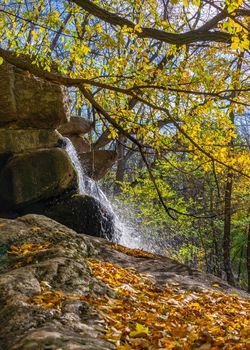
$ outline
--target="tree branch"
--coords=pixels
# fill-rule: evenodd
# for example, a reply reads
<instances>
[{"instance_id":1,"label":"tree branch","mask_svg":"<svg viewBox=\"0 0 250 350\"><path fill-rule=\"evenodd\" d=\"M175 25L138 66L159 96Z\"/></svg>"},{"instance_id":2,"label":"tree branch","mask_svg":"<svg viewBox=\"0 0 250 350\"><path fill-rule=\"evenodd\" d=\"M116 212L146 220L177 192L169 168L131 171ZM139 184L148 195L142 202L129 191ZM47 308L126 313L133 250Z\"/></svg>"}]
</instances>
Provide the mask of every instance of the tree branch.
<instances>
[{"instance_id":1,"label":"tree branch","mask_svg":"<svg viewBox=\"0 0 250 350\"><path fill-rule=\"evenodd\" d=\"M136 31L137 36L141 38L149 38L154 39L171 44L177 45L181 45L190 44L196 42L203 42L205 41L231 43L231 34L219 31L202 30L206 28L204 24L203 28L179 34L166 32L162 30L155 29L146 27L142 27L140 32ZM93 3L92 1L86 0L70 0L89 13L108 23L112 25L119 26L126 26L129 28L135 29L136 24L129 20L106 10ZM208 28L210 29L211 25L211 22Z\"/></svg>"}]
</instances>

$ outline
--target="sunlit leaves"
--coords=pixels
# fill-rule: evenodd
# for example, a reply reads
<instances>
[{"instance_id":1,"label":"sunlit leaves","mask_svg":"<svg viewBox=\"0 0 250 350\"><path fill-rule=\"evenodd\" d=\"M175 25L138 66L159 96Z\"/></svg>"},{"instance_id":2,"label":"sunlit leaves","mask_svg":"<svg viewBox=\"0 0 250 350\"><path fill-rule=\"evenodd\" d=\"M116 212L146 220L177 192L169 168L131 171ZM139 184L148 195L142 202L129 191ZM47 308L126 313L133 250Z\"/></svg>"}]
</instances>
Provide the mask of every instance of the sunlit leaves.
<instances>
[{"instance_id":1,"label":"sunlit leaves","mask_svg":"<svg viewBox=\"0 0 250 350\"><path fill-rule=\"evenodd\" d=\"M122 246L118 244L111 244L110 246L111 248L121 252L125 254L138 257L153 258L158 259L156 258L158 257L153 254L145 251L141 249L132 249Z\"/></svg>"},{"instance_id":2,"label":"sunlit leaves","mask_svg":"<svg viewBox=\"0 0 250 350\"><path fill-rule=\"evenodd\" d=\"M33 304L46 309L54 309L60 312L63 305L66 301L74 300L79 301L85 300L87 299L91 300L91 297L87 298L85 296L78 294L71 294L58 290L53 290L51 286L45 281L41 281L40 285L41 291L41 293L38 293L33 296L29 299L29 303Z\"/></svg>"},{"instance_id":3,"label":"sunlit leaves","mask_svg":"<svg viewBox=\"0 0 250 350\"><path fill-rule=\"evenodd\" d=\"M232 12L236 10L243 4L243 0L226 0L226 4L229 12Z\"/></svg>"},{"instance_id":4,"label":"sunlit leaves","mask_svg":"<svg viewBox=\"0 0 250 350\"><path fill-rule=\"evenodd\" d=\"M40 251L48 249L50 245L49 243L37 244L29 243L25 243L19 246L12 245L8 253L16 256L21 257L36 253Z\"/></svg>"},{"instance_id":5,"label":"sunlit leaves","mask_svg":"<svg viewBox=\"0 0 250 350\"><path fill-rule=\"evenodd\" d=\"M143 276L127 270L117 265L91 259L89 263L96 277L109 285L119 295L119 299L110 299L103 304L103 300L96 300L95 305L97 309L101 310L108 325L108 329L105 337L116 345L118 350L144 349L149 348L156 349L160 348L175 349L218 349L222 346L232 350L237 343L237 349L245 349L249 347L250 321L249 317L250 305L249 301L221 293L207 290L199 292L184 291L177 287L165 289L158 289L151 280Z\"/></svg>"}]
</instances>

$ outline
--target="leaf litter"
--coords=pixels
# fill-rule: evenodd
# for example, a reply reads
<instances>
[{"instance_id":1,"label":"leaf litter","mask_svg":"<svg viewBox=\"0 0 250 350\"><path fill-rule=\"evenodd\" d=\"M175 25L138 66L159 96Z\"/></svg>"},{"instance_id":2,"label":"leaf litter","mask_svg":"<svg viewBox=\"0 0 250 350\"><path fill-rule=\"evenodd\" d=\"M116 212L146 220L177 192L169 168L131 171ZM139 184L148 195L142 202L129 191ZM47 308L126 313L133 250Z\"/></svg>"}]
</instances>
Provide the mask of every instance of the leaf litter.
<instances>
[{"instance_id":1,"label":"leaf litter","mask_svg":"<svg viewBox=\"0 0 250 350\"><path fill-rule=\"evenodd\" d=\"M155 350L159 349L188 350L250 350L250 300L227 294L220 291L206 290L194 291L184 290L177 286L173 288L169 287L163 289L156 286L152 278L131 269L126 269L112 263L90 258L88 263L95 277L109 286L116 294L118 298L112 298L106 295L102 296L94 296L90 290L88 295L70 294L54 290L45 283L41 282L41 293L33 296L28 302L46 308L52 308L61 311L64 302L68 300L80 300L85 301L92 305L98 310L106 325L106 333L101 336L114 344L117 350Z\"/></svg>"}]
</instances>

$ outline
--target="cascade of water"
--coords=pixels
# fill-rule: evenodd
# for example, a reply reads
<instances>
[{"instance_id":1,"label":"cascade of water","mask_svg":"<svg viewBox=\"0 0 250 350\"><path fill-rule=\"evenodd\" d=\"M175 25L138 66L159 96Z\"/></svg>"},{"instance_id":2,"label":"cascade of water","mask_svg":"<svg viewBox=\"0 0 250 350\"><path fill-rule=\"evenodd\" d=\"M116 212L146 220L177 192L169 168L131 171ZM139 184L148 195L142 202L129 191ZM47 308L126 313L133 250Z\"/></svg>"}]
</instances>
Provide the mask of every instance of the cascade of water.
<instances>
[{"instance_id":1,"label":"cascade of water","mask_svg":"<svg viewBox=\"0 0 250 350\"><path fill-rule=\"evenodd\" d=\"M87 194L99 200L104 206L110 210L112 209L112 207L106 196L101 189L94 180L90 178L86 175L78 157L77 151L72 143L68 138L64 138L66 141L66 150L70 158L76 169L78 176L80 193L83 194Z\"/></svg>"},{"instance_id":2,"label":"cascade of water","mask_svg":"<svg viewBox=\"0 0 250 350\"><path fill-rule=\"evenodd\" d=\"M108 211L113 217L115 229L115 235L113 238L113 240L121 244L130 248L138 248L152 251L148 244L144 241L139 231L135 229L134 224L128 224L128 220L121 219L121 210L118 215L119 210L115 211L111 203L107 197L95 181L86 175L78 157L77 151L76 150L72 143L68 138L64 138L66 142L66 146L65 148L71 160L74 165L78 175L80 193L90 195L99 201ZM124 211L123 207L122 211Z\"/></svg>"},{"instance_id":3,"label":"cascade of water","mask_svg":"<svg viewBox=\"0 0 250 350\"><path fill-rule=\"evenodd\" d=\"M64 137L65 143L66 141L66 145L65 149L69 156L71 160L74 165L77 172L78 178L79 188L81 195L82 193L86 193L85 190L85 184L84 173L80 162L78 156L77 152L71 141L68 138Z\"/></svg>"}]
</instances>

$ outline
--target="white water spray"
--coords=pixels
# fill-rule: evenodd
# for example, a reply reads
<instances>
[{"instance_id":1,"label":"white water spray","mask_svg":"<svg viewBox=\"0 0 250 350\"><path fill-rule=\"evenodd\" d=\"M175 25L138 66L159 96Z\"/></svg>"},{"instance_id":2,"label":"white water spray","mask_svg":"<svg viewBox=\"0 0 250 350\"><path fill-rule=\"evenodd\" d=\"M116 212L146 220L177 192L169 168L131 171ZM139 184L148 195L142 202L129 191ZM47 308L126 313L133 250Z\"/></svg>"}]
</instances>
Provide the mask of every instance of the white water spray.
<instances>
[{"instance_id":1,"label":"white water spray","mask_svg":"<svg viewBox=\"0 0 250 350\"><path fill-rule=\"evenodd\" d=\"M138 230L136 230L133 224L129 223L128 216L126 220L120 218L124 215L122 215L121 210L118 210L119 214L114 209L111 203L107 197L95 181L86 175L80 161L76 150L71 141L67 138L65 138L66 142L66 150L71 160L74 165L78 175L80 193L89 195L93 197L99 201L107 210L113 217L115 229L115 234L113 240L127 247L132 248L136 248L143 249L149 251L153 251L152 247L148 244L147 244ZM122 210L124 213L124 208Z\"/></svg>"}]
</instances>

